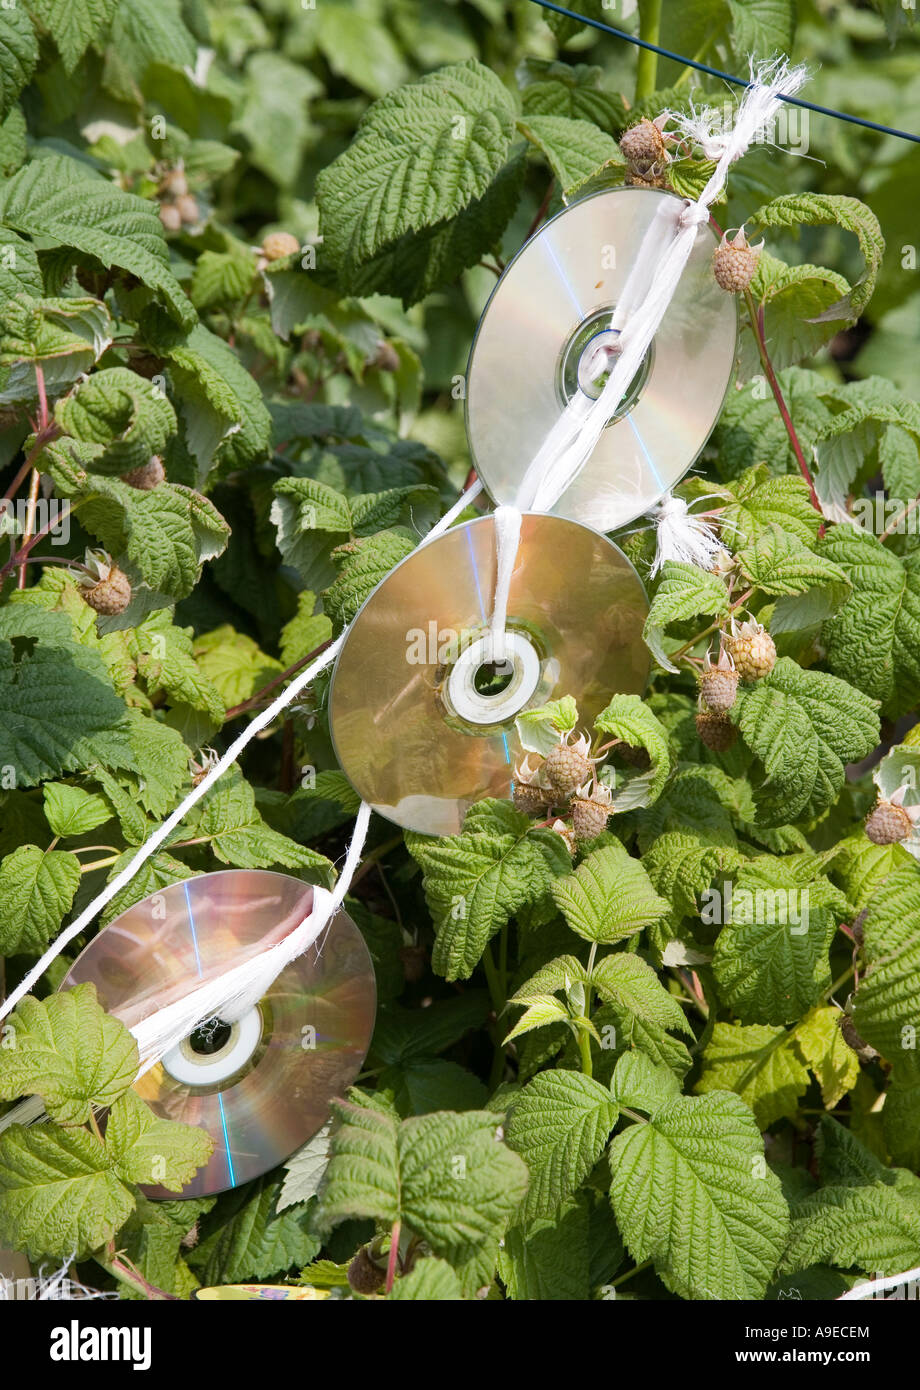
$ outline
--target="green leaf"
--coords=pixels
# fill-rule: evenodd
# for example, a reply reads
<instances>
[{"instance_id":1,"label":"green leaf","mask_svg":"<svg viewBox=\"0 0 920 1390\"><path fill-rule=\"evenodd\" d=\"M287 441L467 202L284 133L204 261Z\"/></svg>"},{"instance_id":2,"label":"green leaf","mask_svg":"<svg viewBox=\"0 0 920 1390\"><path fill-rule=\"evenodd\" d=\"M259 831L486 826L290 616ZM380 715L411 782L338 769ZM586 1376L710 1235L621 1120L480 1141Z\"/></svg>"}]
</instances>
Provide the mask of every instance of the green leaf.
<instances>
[{"instance_id":1,"label":"green leaf","mask_svg":"<svg viewBox=\"0 0 920 1390\"><path fill-rule=\"evenodd\" d=\"M45 816L54 834L59 837L79 836L102 825L112 817L111 809L102 797L64 783L47 783L42 787ZM5 902L10 900L4 894Z\"/></svg>"},{"instance_id":2,"label":"green leaf","mask_svg":"<svg viewBox=\"0 0 920 1390\"><path fill-rule=\"evenodd\" d=\"M381 21L380 5L361 0L332 0L317 11L311 25L317 46L327 60L333 72L375 97L379 97L399 86L407 77L406 63L390 27ZM446 16L439 16L440 24L446 25ZM439 57L434 65L444 60Z\"/></svg>"},{"instance_id":3,"label":"green leaf","mask_svg":"<svg viewBox=\"0 0 920 1390\"><path fill-rule=\"evenodd\" d=\"M56 850L45 852L33 845L21 845L0 862L0 899L3 903L3 915L0 921L0 954L9 955L19 953L40 954L60 927L64 916L69 912L80 883L80 863L74 854Z\"/></svg>"},{"instance_id":4,"label":"green leaf","mask_svg":"<svg viewBox=\"0 0 920 1390\"><path fill-rule=\"evenodd\" d=\"M516 717L515 724L524 750L539 752L544 756L559 742L559 734L574 731L578 720L578 710L573 697L567 696L534 709L524 711Z\"/></svg>"},{"instance_id":5,"label":"green leaf","mask_svg":"<svg viewBox=\"0 0 920 1390\"><path fill-rule=\"evenodd\" d=\"M523 110L527 116L557 116L589 122L612 134L619 134L628 124L628 114L622 97L617 93L605 90L598 85L603 72L600 67L559 62L548 63L529 58L526 69L529 79L522 93Z\"/></svg>"},{"instance_id":6,"label":"green leaf","mask_svg":"<svg viewBox=\"0 0 920 1390\"><path fill-rule=\"evenodd\" d=\"M5 118L22 89L30 80L37 64L39 53L38 41L33 26L24 10L17 5L4 11L2 30L0 34L0 119Z\"/></svg>"},{"instance_id":7,"label":"green leaf","mask_svg":"<svg viewBox=\"0 0 920 1390\"><path fill-rule=\"evenodd\" d=\"M569 1023L569 1012L553 995L536 995L531 997L524 1013L504 1039L504 1045L524 1034L556 1022Z\"/></svg>"},{"instance_id":8,"label":"green leaf","mask_svg":"<svg viewBox=\"0 0 920 1390\"><path fill-rule=\"evenodd\" d=\"M878 270L885 250L885 242L878 219L865 204L850 196L802 192L777 198L760 209L754 216L754 221L764 228L829 225L835 225L856 235L865 264L865 274L850 293L820 315L820 320L831 321L841 320L856 321L873 295Z\"/></svg>"},{"instance_id":9,"label":"green leaf","mask_svg":"<svg viewBox=\"0 0 920 1390\"><path fill-rule=\"evenodd\" d=\"M330 1148L330 1128L328 1121L313 1137L285 1163L285 1175L276 1205L279 1212L290 1206L307 1201L317 1195L328 1163Z\"/></svg>"},{"instance_id":10,"label":"green leaf","mask_svg":"<svg viewBox=\"0 0 920 1390\"><path fill-rule=\"evenodd\" d=\"M855 1267L871 1274L892 1275L912 1267L920 1244L920 1179L905 1170L886 1168L849 1132L826 1115L820 1121L816 1147L818 1166L825 1184L820 1190L794 1205L791 1236L780 1268L790 1272L822 1262L846 1269Z\"/></svg>"},{"instance_id":11,"label":"green leaf","mask_svg":"<svg viewBox=\"0 0 920 1390\"><path fill-rule=\"evenodd\" d=\"M823 518L812 504L807 484L803 478L789 474L772 476L763 464L747 471L732 486L736 500L723 507L720 514L720 525L726 541L733 552L754 545L762 529L776 525L809 548L816 539Z\"/></svg>"},{"instance_id":12,"label":"green leaf","mask_svg":"<svg viewBox=\"0 0 920 1390\"><path fill-rule=\"evenodd\" d=\"M443 68L410 85L387 94L367 111L349 148L319 175L316 186L325 244L346 284L350 273L404 233L428 227L457 214L474 199L481 198L505 161L513 132L514 109L511 97L497 77L487 68L472 60Z\"/></svg>"},{"instance_id":13,"label":"green leaf","mask_svg":"<svg viewBox=\"0 0 920 1390\"><path fill-rule=\"evenodd\" d=\"M850 286L844 277L823 267L808 264L788 265L762 250L751 289L757 303L764 310L766 339L773 367L778 370L815 354L837 331L836 324L820 318L824 313L850 293ZM749 331L745 331L743 341L747 353L742 380L760 371L759 356Z\"/></svg>"},{"instance_id":14,"label":"green leaf","mask_svg":"<svg viewBox=\"0 0 920 1390\"><path fill-rule=\"evenodd\" d=\"M0 222L30 236L48 237L97 258L106 266L113 265L127 271L162 296L172 316L188 326L195 320L195 312L168 266L168 255L156 204L122 191L109 181L91 174L85 164L61 155L51 155L31 161L0 188Z\"/></svg>"},{"instance_id":15,"label":"green leaf","mask_svg":"<svg viewBox=\"0 0 920 1390\"><path fill-rule=\"evenodd\" d=\"M304 590L297 595L297 614L282 627L280 647L282 665L286 668L316 649L332 637L332 625L326 613L314 613L316 598L312 591Z\"/></svg>"},{"instance_id":16,"label":"green leaf","mask_svg":"<svg viewBox=\"0 0 920 1390\"><path fill-rule=\"evenodd\" d=\"M595 729L611 734L634 747L644 748L649 754L651 762L651 774L645 804L655 801L663 789L671 770L670 742L666 730L639 695L616 694L595 720Z\"/></svg>"},{"instance_id":17,"label":"green leaf","mask_svg":"<svg viewBox=\"0 0 920 1390\"><path fill-rule=\"evenodd\" d=\"M67 0L27 0L27 7L42 27L50 33L63 60L65 71L72 73L89 45L107 29L119 0L82 0L76 5Z\"/></svg>"},{"instance_id":18,"label":"green leaf","mask_svg":"<svg viewBox=\"0 0 920 1390\"><path fill-rule=\"evenodd\" d=\"M51 1123L30 1127L13 1125L0 1136L0 1236L9 1247L26 1248L35 1260L44 1255L73 1260L107 1243L127 1220L134 1208L135 1198L110 1167L102 1143L83 1128L65 1128Z\"/></svg>"},{"instance_id":19,"label":"green leaf","mask_svg":"<svg viewBox=\"0 0 920 1390\"><path fill-rule=\"evenodd\" d=\"M402 528L384 530L373 536L361 537L337 547L332 553L332 559L339 569L338 577L324 593L324 609L337 627L342 628L352 621L361 605L381 580L402 560L415 549L416 539Z\"/></svg>"},{"instance_id":20,"label":"green leaf","mask_svg":"<svg viewBox=\"0 0 920 1390\"><path fill-rule=\"evenodd\" d=\"M43 284L37 256L32 245L8 228L0 228L0 290L7 302L22 294L28 299L39 300L43 297ZM9 331L8 302L3 314L4 327Z\"/></svg>"},{"instance_id":21,"label":"green leaf","mask_svg":"<svg viewBox=\"0 0 920 1390\"><path fill-rule=\"evenodd\" d=\"M196 838L206 837L216 857L222 861L240 868L270 868L279 864L289 867L329 868L329 861L316 851L300 845L271 828L262 818L256 808L254 791L235 766L227 772L204 797L187 825Z\"/></svg>"},{"instance_id":22,"label":"green leaf","mask_svg":"<svg viewBox=\"0 0 920 1390\"><path fill-rule=\"evenodd\" d=\"M489 810L504 804L488 801L477 804L475 817L458 836L431 838L412 833L406 835L407 848L422 868L425 894L437 935L431 961L435 971L449 979L468 978L479 961L490 938L522 907L540 902L562 864L557 838L550 832L533 831L529 817L505 807L501 817Z\"/></svg>"},{"instance_id":23,"label":"green leaf","mask_svg":"<svg viewBox=\"0 0 920 1390\"><path fill-rule=\"evenodd\" d=\"M47 395L50 399L68 389L82 374L89 370L111 342L112 323L106 306L93 298L84 297L68 300L37 298L19 291L32 279L34 251L21 252L19 239L8 230L1 237L7 256L12 256L14 269L5 267L4 275L15 298L7 301L0 311L0 402L7 404L37 401L36 367L41 365ZM36 260L33 272L40 276Z\"/></svg>"},{"instance_id":24,"label":"green leaf","mask_svg":"<svg viewBox=\"0 0 920 1390\"><path fill-rule=\"evenodd\" d=\"M824 877L815 878L795 855L785 859L762 855L740 867L733 882L730 909L715 945L713 969L721 997L745 1023L785 1024L801 1018L831 982L829 948L841 916L848 915L845 899Z\"/></svg>"},{"instance_id":25,"label":"green leaf","mask_svg":"<svg viewBox=\"0 0 920 1390\"><path fill-rule=\"evenodd\" d=\"M834 584L848 586L849 582L845 571L828 559L811 551L794 536L774 523L760 531L754 544L737 553L736 558L743 572L752 583L769 595L800 594L817 585Z\"/></svg>"},{"instance_id":26,"label":"green leaf","mask_svg":"<svg viewBox=\"0 0 920 1390\"><path fill-rule=\"evenodd\" d=\"M908 1049L914 1049L920 1026L920 874L913 865L909 868L898 868L888 876L880 892L871 900L863 928L868 967L856 993L853 1016L857 1032L890 1062L895 1062Z\"/></svg>"},{"instance_id":27,"label":"green leaf","mask_svg":"<svg viewBox=\"0 0 920 1390\"><path fill-rule=\"evenodd\" d=\"M521 133L541 151L559 183L564 198L568 199L574 192L596 175L614 165L624 169L626 161L616 140L589 121L558 115L530 115L517 123Z\"/></svg>"},{"instance_id":28,"label":"green leaf","mask_svg":"<svg viewBox=\"0 0 920 1390\"><path fill-rule=\"evenodd\" d=\"M170 335L163 341L162 350L170 365L170 376L185 419L188 447L198 463L198 483L202 486L214 466L227 473L234 468L245 467L268 456L271 442L271 419L257 383L227 344L200 323L185 336Z\"/></svg>"},{"instance_id":29,"label":"green leaf","mask_svg":"<svg viewBox=\"0 0 920 1390\"><path fill-rule=\"evenodd\" d=\"M138 1067L137 1045L125 1025L105 1012L98 1003L94 984L81 984L41 1001L25 996L12 1015L8 1026L15 1044L0 1051L0 1096L8 1100L29 1094L40 1095L51 1118L62 1123L77 1124L87 1121L94 1106L111 1106L133 1083Z\"/></svg>"},{"instance_id":30,"label":"green leaf","mask_svg":"<svg viewBox=\"0 0 920 1390\"><path fill-rule=\"evenodd\" d=\"M795 1046L793 1034L782 1028L716 1022L703 1054L703 1070L696 1087L699 1093L733 1091L753 1110L759 1129L764 1130L778 1119L796 1114L800 1099L809 1085L808 1072Z\"/></svg>"},{"instance_id":31,"label":"green leaf","mask_svg":"<svg viewBox=\"0 0 920 1390\"><path fill-rule=\"evenodd\" d=\"M615 1005L620 1012L627 1011L643 1021L663 1029L676 1029L692 1035L692 1030L677 999L663 986L654 970L640 956L622 951L605 956L595 967L589 979L603 1001Z\"/></svg>"},{"instance_id":32,"label":"green leaf","mask_svg":"<svg viewBox=\"0 0 920 1390\"><path fill-rule=\"evenodd\" d=\"M858 1055L847 1045L839 1025L842 1015L841 1009L829 1006L814 1010L795 1029L796 1043L819 1082L825 1107L831 1110L855 1086L860 1074Z\"/></svg>"},{"instance_id":33,"label":"green leaf","mask_svg":"<svg viewBox=\"0 0 920 1390\"><path fill-rule=\"evenodd\" d=\"M391 1225L398 1219L429 1244L435 1253L463 1259L499 1238L525 1193L526 1165L505 1145L496 1141L496 1115L481 1110L457 1114L441 1112L399 1121L379 1105L363 1106L350 1101L335 1101L331 1157L320 1198L320 1217L328 1227L351 1217L367 1216Z\"/></svg>"},{"instance_id":34,"label":"green leaf","mask_svg":"<svg viewBox=\"0 0 920 1390\"><path fill-rule=\"evenodd\" d=\"M719 577L689 564L667 561L662 568L662 577L650 606L643 630L644 640L657 661L668 671L677 671L665 651L662 641L665 627L673 622L689 620L698 616L721 617L728 612L727 588Z\"/></svg>"},{"instance_id":35,"label":"green leaf","mask_svg":"<svg viewBox=\"0 0 920 1390\"><path fill-rule=\"evenodd\" d=\"M304 148L313 129L308 114L310 101L323 90L310 68L292 62L279 53L257 52L250 56L246 65L246 84L240 112L232 128L249 142L251 162L283 186L290 186L296 180ZM316 11L317 20L322 12Z\"/></svg>"},{"instance_id":36,"label":"green leaf","mask_svg":"<svg viewBox=\"0 0 920 1390\"><path fill-rule=\"evenodd\" d=\"M590 1298L588 1207L584 1200L568 1202L551 1218L538 1218L510 1229L504 1239L499 1256L499 1273L509 1298L516 1301L585 1301Z\"/></svg>"},{"instance_id":37,"label":"green leaf","mask_svg":"<svg viewBox=\"0 0 920 1390\"><path fill-rule=\"evenodd\" d=\"M823 624L822 635L830 668L871 697L879 700L886 714L894 717L914 707L920 694L920 550L901 558L888 549L870 532L844 524L830 528L821 545L821 552L847 575L853 592L837 614Z\"/></svg>"},{"instance_id":38,"label":"green leaf","mask_svg":"<svg viewBox=\"0 0 920 1390\"><path fill-rule=\"evenodd\" d=\"M563 1201L577 1190L597 1162L618 1116L618 1107L607 1088L591 1078L578 1072L556 1070L541 1073L513 1098L506 1128L507 1143L525 1160L530 1177L527 1195L521 1215L525 1222L541 1216L553 1216Z\"/></svg>"},{"instance_id":39,"label":"green leaf","mask_svg":"<svg viewBox=\"0 0 920 1390\"><path fill-rule=\"evenodd\" d=\"M214 1149L213 1141L204 1130L178 1121L157 1118L146 1104L132 1091L126 1091L114 1104L108 1113L105 1134L105 1150L114 1170L125 1182L133 1184L154 1183L178 1194L199 1169L208 1161Z\"/></svg>"},{"instance_id":40,"label":"green leaf","mask_svg":"<svg viewBox=\"0 0 920 1390\"><path fill-rule=\"evenodd\" d=\"M879 724L874 701L836 677L812 670L803 670L788 658L779 658L772 673L751 690L740 692L735 708L740 708L739 727L744 741L764 769L755 793L759 819L768 824L787 824L809 815L817 815L835 800L845 783L844 764L864 758L877 744Z\"/></svg>"},{"instance_id":41,"label":"green leaf","mask_svg":"<svg viewBox=\"0 0 920 1390\"><path fill-rule=\"evenodd\" d=\"M386 1295L388 1301L407 1301L411 1300L434 1301L457 1301L463 1298L460 1282L455 1272L445 1260L429 1257L418 1261L408 1274L396 1280L390 1293Z\"/></svg>"},{"instance_id":42,"label":"green leaf","mask_svg":"<svg viewBox=\"0 0 920 1390\"><path fill-rule=\"evenodd\" d=\"M652 1114L680 1094L680 1083L672 1070L665 1066L653 1063L646 1054L636 1051L627 1051L620 1056L616 1064L611 1084L611 1093L620 1107L626 1106Z\"/></svg>"},{"instance_id":43,"label":"green leaf","mask_svg":"<svg viewBox=\"0 0 920 1390\"><path fill-rule=\"evenodd\" d=\"M663 917L670 905L656 894L641 863L630 856L621 844L602 847L589 855L573 874L554 881L551 889L556 905L564 914L572 930L585 939L594 942L610 944L631 935Z\"/></svg>"},{"instance_id":44,"label":"green leaf","mask_svg":"<svg viewBox=\"0 0 920 1390\"><path fill-rule=\"evenodd\" d=\"M310 1229L311 1207L307 1204L296 1204L279 1213L276 1207L282 1185L268 1177L263 1177L228 1194L213 1212L201 1220L201 1242L188 1254L188 1262L205 1285L264 1279L310 1262L320 1250L320 1244Z\"/></svg>"},{"instance_id":45,"label":"green leaf","mask_svg":"<svg viewBox=\"0 0 920 1390\"><path fill-rule=\"evenodd\" d=\"M126 368L116 367L100 371L88 378L68 396L58 401L55 407L55 417L62 430L82 441L106 446L94 461L94 471L121 474L146 463L152 455L162 453L176 429L176 418L172 406L159 388Z\"/></svg>"},{"instance_id":46,"label":"green leaf","mask_svg":"<svg viewBox=\"0 0 920 1390\"><path fill-rule=\"evenodd\" d=\"M789 1217L778 1179L764 1163L762 1140L749 1109L736 1095L717 1092L698 1098L678 1097L657 1112L646 1124L635 1124L615 1138L610 1148L611 1198L618 1225L635 1261L651 1260L666 1287L683 1298L720 1299L762 1299L785 1244Z\"/></svg>"},{"instance_id":47,"label":"green leaf","mask_svg":"<svg viewBox=\"0 0 920 1390\"><path fill-rule=\"evenodd\" d=\"M886 881L896 869L910 869L910 858L901 844L878 846L870 842L861 827L839 842L831 870L844 892L847 899L859 913L867 907Z\"/></svg>"}]
</instances>

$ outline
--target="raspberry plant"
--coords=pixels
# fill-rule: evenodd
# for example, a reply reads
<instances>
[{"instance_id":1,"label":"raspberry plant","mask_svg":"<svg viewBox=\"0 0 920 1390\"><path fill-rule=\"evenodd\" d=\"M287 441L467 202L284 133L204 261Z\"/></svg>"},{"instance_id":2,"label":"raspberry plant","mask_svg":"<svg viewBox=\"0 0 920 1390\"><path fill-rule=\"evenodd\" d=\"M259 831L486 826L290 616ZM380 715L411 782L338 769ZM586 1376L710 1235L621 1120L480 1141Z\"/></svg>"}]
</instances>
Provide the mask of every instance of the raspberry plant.
<instances>
[{"instance_id":1,"label":"raspberry plant","mask_svg":"<svg viewBox=\"0 0 920 1390\"><path fill-rule=\"evenodd\" d=\"M378 974L379 1020L365 1071L323 1131L282 1169L217 1199L151 1202L138 1188L155 1181L177 1192L209 1154L206 1135L154 1117L129 1089L137 1058L129 1034L82 988L56 996L65 957L7 1023L0 1048L0 1098L40 1097L48 1119L0 1135L0 1243L41 1258L76 1259L82 1281L130 1297L186 1297L196 1285L291 1277L357 1297L554 1299L834 1297L863 1276L915 1266L920 1245L920 899L916 709L920 683L920 461L912 172L895 143L822 124L811 133L818 164L757 146L731 172L713 273L740 304L740 367L712 441L678 493L722 543L712 570L670 561L650 583L648 695L615 697L590 729L570 695L524 716L515 802L483 801L453 838L398 834L378 820L347 906L366 937ZM575 196L622 183L698 193L713 166L666 118L703 100L680 68L634 55L522 0L219 3L215 0L22 0L0 13L0 444L5 492L0 607L0 947L7 990L173 808L250 717L351 619L362 600L455 498L469 472L462 416L464 358L493 277L528 234ZM102 918L169 884L227 865L274 868L330 884L357 802L334 760L321 678L211 791ZM842 6L831 52L823 5L666 4L661 35L678 51L718 53L736 71L775 49L824 60L808 96L827 84L874 118L904 121L903 60L917 54L906 8ZM648 527L617 538L647 577L655 544Z\"/></svg>"}]
</instances>

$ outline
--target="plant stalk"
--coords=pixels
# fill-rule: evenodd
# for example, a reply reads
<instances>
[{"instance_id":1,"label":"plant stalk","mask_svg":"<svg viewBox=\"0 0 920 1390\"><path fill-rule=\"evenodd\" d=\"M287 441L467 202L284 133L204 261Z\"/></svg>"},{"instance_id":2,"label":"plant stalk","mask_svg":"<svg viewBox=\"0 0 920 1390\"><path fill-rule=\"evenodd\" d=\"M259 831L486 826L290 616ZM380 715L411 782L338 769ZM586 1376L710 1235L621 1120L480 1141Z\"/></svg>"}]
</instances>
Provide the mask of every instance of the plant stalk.
<instances>
[{"instance_id":1,"label":"plant stalk","mask_svg":"<svg viewBox=\"0 0 920 1390\"><path fill-rule=\"evenodd\" d=\"M658 54L647 49L640 49L638 54L635 99L636 103L642 102L656 90ZM659 44L663 0L640 0L640 37L647 42Z\"/></svg>"}]
</instances>

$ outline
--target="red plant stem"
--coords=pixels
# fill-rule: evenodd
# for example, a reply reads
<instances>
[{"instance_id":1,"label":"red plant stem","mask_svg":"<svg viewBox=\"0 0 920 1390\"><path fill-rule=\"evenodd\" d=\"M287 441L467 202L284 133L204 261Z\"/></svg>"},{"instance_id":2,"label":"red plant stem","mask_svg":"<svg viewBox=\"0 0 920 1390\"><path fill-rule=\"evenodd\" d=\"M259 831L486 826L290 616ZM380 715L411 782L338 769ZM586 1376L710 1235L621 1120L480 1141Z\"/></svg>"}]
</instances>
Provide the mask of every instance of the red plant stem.
<instances>
[{"instance_id":1,"label":"red plant stem","mask_svg":"<svg viewBox=\"0 0 920 1390\"><path fill-rule=\"evenodd\" d=\"M385 1290L387 1294L392 1290L395 1279L398 1257L401 1223L398 1218L393 1224L391 1230L391 1238L387 1268Z\"/></svg>"},{"instance_id":2,"label":"red plant stem","mask_svg":"<svg viewBox=\"0 0 920 1390\"><path fill-rule=\"evenodd\" d=\"M525 244L532 237L543 220L547 212L555 185L555 179L551 179L545 194L524 239Z\"/></svg>"},{"instance_id":3,"label":"red plant stem","mask_svg":"<svg viewBox=\"0 0 920 1390\"><path fill-rule=\"evenodd\" d=\"M291 677L308 664L327 648L334 639L330 638L312 651L281 673L260 690L256 692L245 701L226 711L225 721L256 707L264 695Z\"/></svg>"},{"instance_id":4,"label":"red plant stem","mask_svg":"<svg viewBox=\"0 0 920 1390\"><path fill-rule=\"evenodd\" d=\"M62 513L59 517L49 522L47 526L30 538L0 569L0 584L11 571L21 565L28 556L33 548L50 533L56 521L60 521L75 509L69 506L67 511Z\"/></svg>"},{"instance_id":5,"label":"red plant stem","mask_svg":"<svg viewBox=\"0 0 920 1390\"><path fill-rule=\"evenodd\" d=\"M808 486L813 506L823 516L821 505L816 492L812 476L806 460L768 352L756 304L749 288L744 291L751 323L763 369L772 391L800 470ZM823 521L818 535L825 533Z\"/></svg>"}]
</instances>

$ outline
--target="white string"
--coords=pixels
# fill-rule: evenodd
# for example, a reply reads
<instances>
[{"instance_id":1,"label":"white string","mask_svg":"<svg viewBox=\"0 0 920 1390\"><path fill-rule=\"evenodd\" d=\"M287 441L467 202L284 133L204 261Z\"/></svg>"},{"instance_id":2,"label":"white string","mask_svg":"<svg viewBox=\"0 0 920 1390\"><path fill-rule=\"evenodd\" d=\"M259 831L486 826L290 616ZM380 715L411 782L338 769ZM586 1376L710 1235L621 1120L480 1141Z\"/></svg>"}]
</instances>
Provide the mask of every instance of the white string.
<instances>
[{"instance_id":1,"label":"white string","mask_svg":"<svg viewBox=\"0 0 920 1390\"><path fill-rule=\"evenodd\" d=\"M491 659L493 663L504 663L506 655L505 631L510 584L519 546L522 517L521 511L515 506L502 505L496 508L494 514L496 553L496 571L495 598L490 625Z\"/></svg>"},{"instance_id":2,"label":"white string","mask_svg":"<svg viewBox=\"0 0 920 1390\"><path fill-rule=\"evenodd\" d=\"M753 85L748 88L737 111L733 128L718 137L718 162L698 201L663 200L647 231L611 321L611 327L619 332L617 360L599 396L592 401L583 390L575 393L553 425L525 473L514 501L519 510L550 511L578 477L627 391L670 304L702 226L709 221L709 206L722 193L730 165L746 152L752 140L782 107L781 95L794 95L808 78L805 66L791 68L784 58L751 72ZM616 517L600 498L594 509L584 514L587 522L603 532L615 524ZM507 589L496 585L493 611L507 608ZM692 129L693 138L701 138L702 120L696 115ZM689 117L683 123L691 134Z\"/></svg>"},{"instance_id":3,"label":"white string","mask_svg":"<svg viewBox=\"0 0 920 1390\"><path fill-rule=\"evenodd\" d=\"M858 1284L850 1290L839 1296L837 1301L861 1300L873 1296L878 1292L884 1292L914 1281L920 1281L920 1266L903 1273L873 1280Z\"/></svg>"},{"instance_id":4,"label":"white string","mask_svg":"<svg viewBox=\"0 0 920 1390\"><path fill-rule=\"evenodd\" d=\"M60 934L19 984L0 1005L0 1022L32 988L59 954L91 923L98 914L133 878L141 867L168 838L190 810L236 761L249 742L275 719L318 674L332 663L344 643L345 631L321 655L293 680L265 710L255 716L198 784L192 788L175 810L147 839L124 868ZM366 837L369 809L361 805L346 859L346 865L331 898L340 906ZM443 533L482 490L482 483L477 479L423 539L422 545ZM310 937L305 922L292 935L304 928L304 937ZM205 1012L193 1021L192 1028L201 1018L212 1016ZM321 903L325 890L316 889ZM303 950L310 944L311 939L304 939Z\"/></svg>"}]
</instances>

